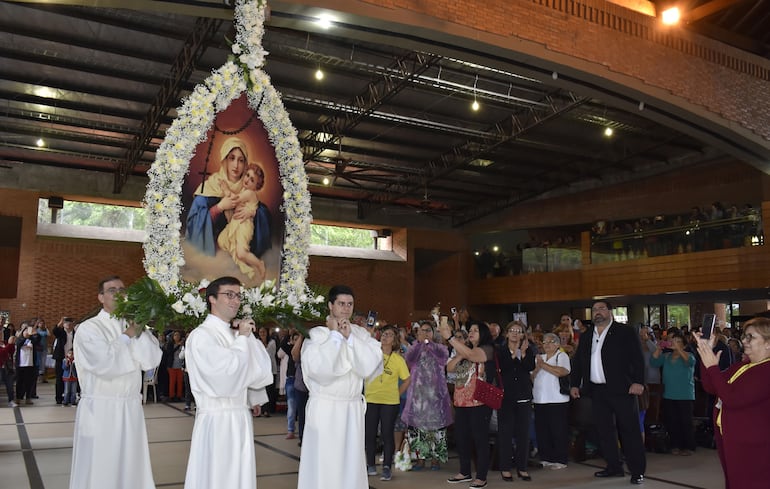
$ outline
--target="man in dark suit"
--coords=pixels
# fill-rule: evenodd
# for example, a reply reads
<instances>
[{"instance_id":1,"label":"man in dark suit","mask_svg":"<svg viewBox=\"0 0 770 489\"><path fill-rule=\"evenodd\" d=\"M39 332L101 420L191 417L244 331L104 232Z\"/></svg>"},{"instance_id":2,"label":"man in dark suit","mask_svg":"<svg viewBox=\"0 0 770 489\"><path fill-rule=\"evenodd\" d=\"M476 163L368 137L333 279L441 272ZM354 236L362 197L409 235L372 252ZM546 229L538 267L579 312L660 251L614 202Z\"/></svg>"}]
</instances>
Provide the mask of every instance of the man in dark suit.
<instances>
[{"instance_id":1,"label":"man in dark suit","mask_svg":"<svg viewBox=\"0 0 770 489\"><path fill-rule=\"evenodd\" d=\"M74 319L67 317L63 317L52 330L55 339L52 358L55 360L55 374L56 378L55 391L55 399L57 404L61 405L63 401L64 385L62 377L63 371L62 360L64 359L66 352L73 348L74 332Z\"/></svg>"},{"instance_id":2,"label":"man in dark suit","mask_svg":"<svg viewBox=\"0 0 770 489\"><path fill-rule=\"evenodd\" d=\"M631 484L643 484L646 461L639 423L637 397L644 392L644 362L639 337L633 327L613 321L611 306L607 301L600 300L593 303L592 310L594 326L581 335L577 351L573 361L571 376L571 395L574 399L584 395L591 398L594 422L600 438L600 447L607 463L606 468L595 473L595 477L624 477L624 473L617 446L619 433L626 462L631 473Z\"/></svg>"}]
</instances>

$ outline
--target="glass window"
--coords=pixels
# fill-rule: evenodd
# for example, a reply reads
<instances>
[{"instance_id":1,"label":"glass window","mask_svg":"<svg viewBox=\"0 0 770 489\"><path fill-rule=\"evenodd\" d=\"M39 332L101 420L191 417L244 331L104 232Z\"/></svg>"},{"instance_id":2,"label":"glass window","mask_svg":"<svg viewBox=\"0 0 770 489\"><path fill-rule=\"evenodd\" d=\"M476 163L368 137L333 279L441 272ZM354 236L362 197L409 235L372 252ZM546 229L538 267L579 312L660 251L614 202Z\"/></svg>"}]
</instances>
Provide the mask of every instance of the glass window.
<instances>
[{"instance_id":1,"label":"glass window","mask_svg":"<svg viewBox=\"0 0 770 489\"><path fill-rule=\"evenodd\" d=\"M54 222L58 224L66 224L80 226L140 230L145 230L145 212L144 208L72 201L64 201L63 209L49 209L48 204L48 199L39 199L38 223L47 223ZM55 220L50 217L55 215Z\"/></svg>"},{"instance_id":2,"label":"glass window","mask_svg":"<svg viewBox=\"0 0 770 489\"><path fill-rule=\"evenodd\" d=\"M311 227L311 245L331 246L364 249L384 249L377 246L379 240L376 231L364 229L312 224Z\"/></svg>"}]
</instances>

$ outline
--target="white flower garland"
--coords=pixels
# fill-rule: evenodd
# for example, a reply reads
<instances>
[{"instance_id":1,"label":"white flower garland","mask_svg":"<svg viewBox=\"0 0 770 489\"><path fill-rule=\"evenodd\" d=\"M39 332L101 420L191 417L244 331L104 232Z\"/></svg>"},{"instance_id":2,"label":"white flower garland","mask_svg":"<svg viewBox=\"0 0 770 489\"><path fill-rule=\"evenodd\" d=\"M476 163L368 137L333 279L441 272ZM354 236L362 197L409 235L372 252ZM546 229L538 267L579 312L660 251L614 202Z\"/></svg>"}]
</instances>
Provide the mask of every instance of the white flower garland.
<instances>
[{"instance_id":1,"label":"white flower garland","mask_svg":"<svg viewBox=\"0 0 770 489\"><path fill-rule=\"evenodd\" d=\"M180 239L182 207L180 197L183 181L189 170L189 163L198 144L204 140L217 114L225 109L246 90L249 107L257 111L276 153L282 186L284 190L282 210L286 216L282 263L278 284L268 281L256 288L244 291L243 314L257 314L260 309L290 308L298 315L304 308L314 310L313 304L323 303L323 297L312 297L306 284L311 218L311 203L297 132L290 120L279 94L271 84L269 76L261 69L266 55L262 43L265 6L262 1L238 0L235 9L236 39L232 46L233 58L215 71L186 98L157 153L155 161L148 173L149 181L143 204L148 213L147 220L144 267L149 277L156 280L172 300L174 311L199 317L205 314L205 304L189 295L189 291L206 285L191 286L180 279L179 269L185 263Z\"/></svg>"}]
</instances>

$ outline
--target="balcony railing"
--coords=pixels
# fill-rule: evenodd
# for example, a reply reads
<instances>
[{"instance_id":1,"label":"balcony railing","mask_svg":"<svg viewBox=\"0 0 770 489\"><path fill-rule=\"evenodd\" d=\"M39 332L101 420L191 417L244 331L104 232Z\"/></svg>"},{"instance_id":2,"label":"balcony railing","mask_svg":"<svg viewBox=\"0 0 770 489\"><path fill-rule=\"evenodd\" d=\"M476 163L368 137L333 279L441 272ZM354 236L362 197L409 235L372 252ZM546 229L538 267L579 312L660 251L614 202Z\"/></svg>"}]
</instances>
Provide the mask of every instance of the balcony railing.
<instances>
[{"instance_id":1,"label":"balcony railing","mask_svg":"<svg viewBox=\"0 0 770 489\"><path fill-rule=\"evenodd\" d=\"M591 263L599 263L704 251L762 245L763 238L760 214L751 214L746 216L708 221L695 220L679 226L639 229L629 233L617 233L591 237Z\"/></svg>"}]
</instances>

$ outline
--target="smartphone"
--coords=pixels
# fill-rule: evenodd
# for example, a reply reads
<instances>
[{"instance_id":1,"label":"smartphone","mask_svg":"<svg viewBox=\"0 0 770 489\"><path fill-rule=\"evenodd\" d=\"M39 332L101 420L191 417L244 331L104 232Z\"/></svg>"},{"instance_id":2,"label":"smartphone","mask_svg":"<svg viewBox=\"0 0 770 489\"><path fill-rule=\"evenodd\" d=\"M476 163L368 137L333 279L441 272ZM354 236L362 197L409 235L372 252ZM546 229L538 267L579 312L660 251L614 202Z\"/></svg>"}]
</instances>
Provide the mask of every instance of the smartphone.
<instances>
[{"instance_id":1,"label":"smartphone","mask_svg":"<svg viewBox=\"0 0 770 489\"><path fill-rule=\"evenodd\" d=\"M457 312L457 308L452 306L450 310L452 315L455 315Z\"/></svg>"},{"instance_id":2,"label":"smartphone","mask_svg":"<svg viewBox=\"0 0 770 489\"><path fill-rule=\"evenodd\" d=\"M709 339L712 335L714 330L716 317L715 314L705 314L703 318L701 330L702 338L705 339Z\"/></svg>"},{"instance_id":3,"label":"smartphone","mask_svg":"<svg viewBox=\"0 0 770 489\"><path fill-rule=\"evenodd\" d=\"M440 324L443 328L443 326L448 326L448 317L443 315L440 318Z\"/></svg>"},{"instance_id":4,"label":"smartphone","mask_svg":"<svg viewBox=\"0 0 770 489\"><path fill-rule=\"evenodd\" d=\"M377 316L377 312L375 311L370 310L368 313L367 317L366 322L367 327L371 327L370 328L375 326Z\"/></svg>"}]
</instances>

